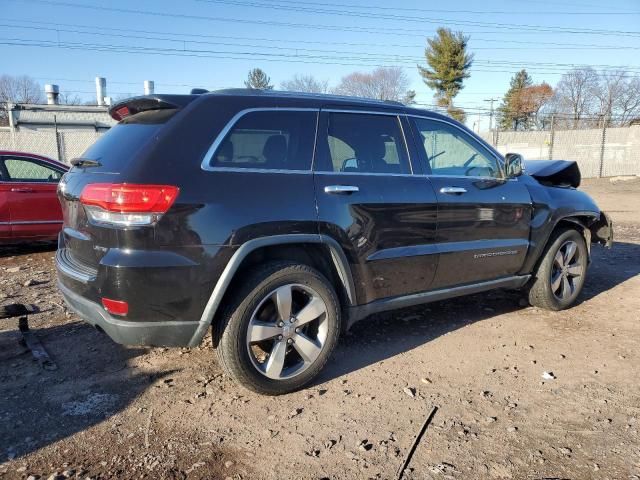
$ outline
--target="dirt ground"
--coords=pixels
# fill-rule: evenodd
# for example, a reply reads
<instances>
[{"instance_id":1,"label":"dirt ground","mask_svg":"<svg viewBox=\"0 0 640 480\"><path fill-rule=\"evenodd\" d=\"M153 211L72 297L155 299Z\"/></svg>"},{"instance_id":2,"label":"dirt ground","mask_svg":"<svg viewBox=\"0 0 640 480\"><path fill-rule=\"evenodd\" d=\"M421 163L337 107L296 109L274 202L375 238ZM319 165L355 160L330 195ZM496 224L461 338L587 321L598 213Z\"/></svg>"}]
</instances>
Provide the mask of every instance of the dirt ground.
<instances>
[{"instance_id":1,"label":"dirt ground","mask_svg":"<svg viewBox=\"0 0 640 480\"><path fill-rule=\"evenodd\" d=\"M342 341L320 379L306 390L276 398L262 397L240 388L221 372L208 341L196 349L123 348L67 313L56 289L52 247L0 252L0 305L19 302L38 305L42 312L30 317L30 324L59 368L54 371L43 370L21 343L16 319L0 320L0 478L154 478L309 479L394 478L431 408L439 408L417 447L403 478L640 479L640 180L614 183L594 179L583 186L615 220L616 244L610 251L594 246L594 260L580 303L568 311L554 313L523 306L519 293L494 292L382 315L356 325ZM556 379L543 380L542 372L552 372Z\"/></svg>"}]
</instances>

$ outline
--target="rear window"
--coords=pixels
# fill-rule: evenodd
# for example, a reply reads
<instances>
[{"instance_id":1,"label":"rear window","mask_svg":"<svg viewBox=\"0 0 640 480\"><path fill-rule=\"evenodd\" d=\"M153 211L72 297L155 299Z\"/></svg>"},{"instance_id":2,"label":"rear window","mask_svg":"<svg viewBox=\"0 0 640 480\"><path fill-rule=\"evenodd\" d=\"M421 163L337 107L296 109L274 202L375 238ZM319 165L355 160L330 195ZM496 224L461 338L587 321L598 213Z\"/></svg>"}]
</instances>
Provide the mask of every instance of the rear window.
<instances>
[{"instance_id":1,"label":"rear window","mask_svg":"<svg viewBox=\"0 0 640 480\"><path fill-rule=\"evenodd\" d=\"M97 168L114 172L118 172L122 170L142 147L155 136L165 122L174 114L175 110L159 110L143 112L127 118L110 129L80 156L80 157L98 161L103 166Z\"/></svg>"}]
</instances>

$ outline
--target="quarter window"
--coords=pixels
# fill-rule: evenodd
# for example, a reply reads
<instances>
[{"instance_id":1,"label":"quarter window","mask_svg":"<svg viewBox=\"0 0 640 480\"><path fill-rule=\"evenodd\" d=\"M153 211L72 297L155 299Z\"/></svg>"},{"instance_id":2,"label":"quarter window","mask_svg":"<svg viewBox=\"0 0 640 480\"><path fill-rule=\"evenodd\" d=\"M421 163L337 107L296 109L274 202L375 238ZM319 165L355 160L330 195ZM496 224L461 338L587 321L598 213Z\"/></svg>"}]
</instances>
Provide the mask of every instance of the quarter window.
<instances>
[{"instance_id":1,"label":"quarter window","mask_svg":"<svg viewBox=\"0 0 640 480\"><path fill-rule=\"evenodd\" d=\"M317 116L317 112L307 111L274 111L250 112L241 117L233 126L218 148L210 162L211 167L253 168L277 170L310 170L313 154Z\"/></svg>"},{"instance_id":2,"label":"quarter window","mask_svg":"<svg viewBox=\"0 0 640 480\"><path fill-rule=\"evenodd\" d=\"M426 119L414 119L414 124L418 133L432 175L445 176L464 176L502 178L502 170L497 158L492 155L473 138L461 130L445 123Z\"/></svg>"},{"instance_id":3,"label":"quarter window","mask_svg":"<svg viewBox=\"0 0 640 480\"><path fill-rule=\"evenodd\" d=\"M404 140L397 116L351 113L328 113L328 125L324 143L319 145L318 159L316 170L321 171L353 173L386 173L391 174L410 173Z\"/></svg>"},{"instance_id":4,"label":"quarter window","mask_svg":"<svg viewBox=\"0 0 640 480\"><path fill-rule=\"evenodd\" d=\"M12 158L5 158L4 163L10 180L14 181L29 182L48 182L57 183L64 173L55 169L34 161L26 159Z\"/></svg>"}]
</instances>

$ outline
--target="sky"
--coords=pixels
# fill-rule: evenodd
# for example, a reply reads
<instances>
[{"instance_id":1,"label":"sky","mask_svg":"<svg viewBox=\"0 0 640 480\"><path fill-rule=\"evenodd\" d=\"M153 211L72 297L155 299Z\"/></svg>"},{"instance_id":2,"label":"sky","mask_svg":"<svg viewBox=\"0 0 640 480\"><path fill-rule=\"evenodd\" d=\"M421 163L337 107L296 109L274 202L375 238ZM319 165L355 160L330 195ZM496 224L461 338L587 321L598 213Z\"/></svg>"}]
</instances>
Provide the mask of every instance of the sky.
<instances>
[{"instance_id":1,"label":"sky","mask_svg":"<svg viewBox=\"0 0 640 480\"><path fill-rule=\"evenodd\" d=\"M588 64L601 71L627 70L630 76L640 76L640 0L527 0L459 0L453 3L429 0L366 1L350 0L189 0L110 0L0 0L0 74L29 75L42 84L57 83L62 91L89 100L95 97L95 76L107 77L107 94L115 98L142 94L143 80L155 80L156 93L186 93L193 87L212 89L242 86L249 70L258 66L267 72L276 87L296 74L310 74L335 86L341 77L355 71L370 71L379 66L399 66L405 69L420 104L433 104L433 93L422 81L416 66L424 63L424 44L441 25L469 36L469 51L476 55L470 77L453 103L467 110L467 124L473 129L488 129L489 98L502 99L513 73L525 67L536 83L544 81L554 86L566 70Z\"/></svg>"}]
</instances>

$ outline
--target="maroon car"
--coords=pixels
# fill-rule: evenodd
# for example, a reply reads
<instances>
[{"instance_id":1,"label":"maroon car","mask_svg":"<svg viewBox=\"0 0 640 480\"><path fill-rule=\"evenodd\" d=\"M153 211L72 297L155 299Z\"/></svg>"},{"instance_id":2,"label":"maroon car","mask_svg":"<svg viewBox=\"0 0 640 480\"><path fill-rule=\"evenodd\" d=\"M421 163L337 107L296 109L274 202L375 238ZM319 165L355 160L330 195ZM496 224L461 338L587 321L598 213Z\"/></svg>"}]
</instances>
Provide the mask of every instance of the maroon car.
<instances>
[{"instance_id":1,"label":"maroon car","mask_svg":"<svg viewBox=\"0 0 640 480\"><path fill-rule=\"evenodd\" d=\"M57 161L36 154L6 151L0 151L0 244L18 243L32 241L55 240L62 226L62 212L56 193L58 182L69 167Z\"/></svg>"}]
</instances>

